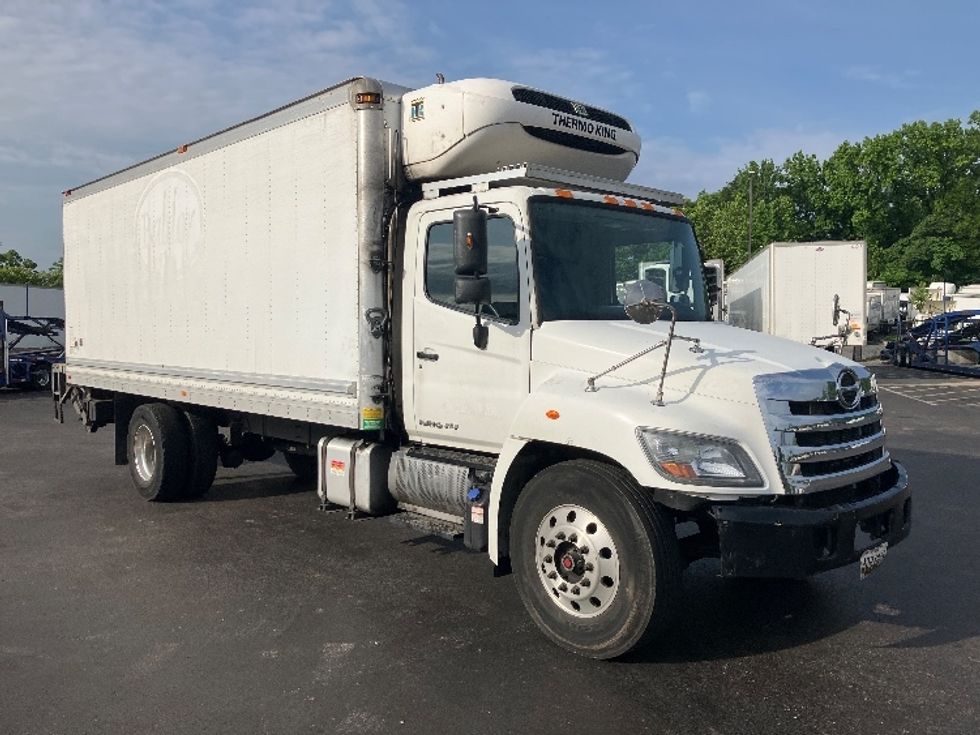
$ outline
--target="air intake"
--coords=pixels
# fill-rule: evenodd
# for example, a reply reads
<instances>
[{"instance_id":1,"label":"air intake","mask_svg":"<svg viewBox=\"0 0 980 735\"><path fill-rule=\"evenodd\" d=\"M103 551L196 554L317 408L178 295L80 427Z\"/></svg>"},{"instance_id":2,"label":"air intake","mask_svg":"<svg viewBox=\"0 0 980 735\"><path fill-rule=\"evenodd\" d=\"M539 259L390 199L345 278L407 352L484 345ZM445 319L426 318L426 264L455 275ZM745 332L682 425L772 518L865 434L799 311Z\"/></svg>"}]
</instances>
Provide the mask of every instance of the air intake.
<instances>
[{"instance_id":1,"label":"air intake","mask_svg":"<svg viewBox=\"0 0 980 735\"><path fill-rule=\"evenodd\" d=\"M513 97L517 101L588 119L632 132L631 127L627 120L620 116L591 106L576 102L534 89L517 87L512 90Z\"/></svg>"}]
</instances>

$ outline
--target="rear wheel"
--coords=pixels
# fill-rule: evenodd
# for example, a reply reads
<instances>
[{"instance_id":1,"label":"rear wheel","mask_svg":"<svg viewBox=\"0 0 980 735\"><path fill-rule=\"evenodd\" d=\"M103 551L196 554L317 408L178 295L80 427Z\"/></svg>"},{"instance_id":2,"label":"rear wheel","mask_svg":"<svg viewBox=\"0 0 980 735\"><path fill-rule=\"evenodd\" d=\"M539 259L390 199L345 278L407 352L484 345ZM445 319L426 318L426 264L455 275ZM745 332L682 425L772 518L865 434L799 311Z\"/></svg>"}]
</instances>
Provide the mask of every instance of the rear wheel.
<instances>
[{"instance_id":1,"label":"rear wheel","mask_svg":"<svg viewBox=\"0 0 980 735\"><path fill-rule=\"evenodd\" d=\"M511 554L520 595L532 619L556 644L581 655L602 659L617 657L649 641L668 624L679 593L682 568L670 517L652 501L623 469L590 460L573 460L543 470L530 481L518 499L511 527Z\"/></svg>"},{"instance_id":2,"label":"rear wheel","mask_svg":"<svg viewBox=\"0 0 980 735\"><path fill-rule=\"evenodd\" d=\"M186 486L190 456L188 433L178 411L165 403L141 404L134 410L129 425L127 441L129 467L133 482L142 498L152 501L170 501L180 499Z\"/></svg>"},{"instance_id":3,"label":"rear wheel","mask_svg":"<svg viewBox=\"0 0 980 735\"><path fill-rule=\"evenodd\" d=\"M317 476L317 460L315 456L287 452L283 452L284 459L291 470L301 482L312 482L316 480Z\"/></svg>"},{"instance_id":4,"label":"rear wheel","mask_svg":"<svg viewBox=\"0 0 980 735\"><path fill-rule=\"evenodd\" d=\"M202 497L212 486L216 473L219 450L219 436L216 423L209 417L191 412L184 412L189 432L190 456L189 475L183 495L186 499L196 499Z\"/></svg>"}]
</instances>

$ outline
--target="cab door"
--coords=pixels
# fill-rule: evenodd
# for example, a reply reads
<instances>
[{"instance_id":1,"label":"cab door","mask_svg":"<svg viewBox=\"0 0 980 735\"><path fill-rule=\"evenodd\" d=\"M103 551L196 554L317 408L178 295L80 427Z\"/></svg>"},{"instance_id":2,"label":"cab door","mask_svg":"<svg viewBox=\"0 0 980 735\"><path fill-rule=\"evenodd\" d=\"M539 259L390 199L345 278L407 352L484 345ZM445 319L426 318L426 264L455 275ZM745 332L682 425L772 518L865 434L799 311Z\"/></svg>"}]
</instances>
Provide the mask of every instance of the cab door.
<instances>
[{"instance_id":1,"label":"cab door","mask_svg":"<svg viewBox=\"0 0 980 735\"><path fill-rule=\"evenodd\" d=\"M488 275L491 281L491 305L483 308L482 318L490 333L485 350L474 345L475 308L454 303L454 281L452 209L424 213L418 221L412 320L413 336L403 364L413 368L412 399L405 413L412 440L491 452L500 451L512 421L529 390L530 320L526 229L516 205L499 202L488 223Z\"/></svg>"}]
</instances>

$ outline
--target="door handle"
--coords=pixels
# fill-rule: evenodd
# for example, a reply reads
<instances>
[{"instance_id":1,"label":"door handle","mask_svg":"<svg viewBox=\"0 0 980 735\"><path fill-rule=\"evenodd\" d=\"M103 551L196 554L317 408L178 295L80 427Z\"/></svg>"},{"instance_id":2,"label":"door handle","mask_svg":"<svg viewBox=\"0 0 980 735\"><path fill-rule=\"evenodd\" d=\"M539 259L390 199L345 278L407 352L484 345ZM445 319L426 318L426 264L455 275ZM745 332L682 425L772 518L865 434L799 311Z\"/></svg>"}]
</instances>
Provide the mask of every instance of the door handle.
<instances>
[{"instance_id":1,"label":"door handle","mask_svg":"<svg viewBox=\"0 0 980 735\"><path fill-rule=\"evenodd\" d=\"M418 351L416 354L418 359L422 360L433 361L438 361L439 355L427 348L427 349Z\"/></svg>"}]
</instances>

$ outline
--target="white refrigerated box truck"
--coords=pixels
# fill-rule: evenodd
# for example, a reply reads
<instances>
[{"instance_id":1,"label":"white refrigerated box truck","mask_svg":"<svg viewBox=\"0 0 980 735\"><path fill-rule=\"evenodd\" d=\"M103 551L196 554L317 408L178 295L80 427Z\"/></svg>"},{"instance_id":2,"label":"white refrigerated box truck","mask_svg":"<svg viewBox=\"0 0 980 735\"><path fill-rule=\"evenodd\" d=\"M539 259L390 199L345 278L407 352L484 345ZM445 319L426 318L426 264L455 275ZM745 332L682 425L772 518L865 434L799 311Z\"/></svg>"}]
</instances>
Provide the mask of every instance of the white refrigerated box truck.
<instances>
[{"instance_id":1,"label":"white refrigerated box truck","mask_svg":"<svg viewBox=\"0 0 980 735\"><path fill-rule=\"evenodd\" d=\"M729 324L806 344L828 342L848 328L842 344L849 346L865 345L867 340L865 320L866 298L866 244L862 241L823 241L802 243L788 242L772 243L754 255L748 262L728 276L726 283ZM835 295L839 301L840 310L834 309Z\"/></svg>"},{"instance_id":2,"label":"white refrigerated box truck","mask_svg":"<svg viewBox=\"0 0 980 735\"><path fill-rule=\"evenodd\" d=\"M465 80L413 90L360 77L65 193L64 220L68 355L54 382L57 417L72 405L89 431L114 426L116 463L128 465L135 486L147 500L176 501L206 494L217 470L283 453L296 474L316 479L320 502L363 513L398 513L458 531L469 548L486 550L498 574L513 570L527 611L548 637L573 652L602 659L620 655L669 628L684 566L702 557L719 557L722 576L798 577L859 561L864 574L910 532L908 476L886 451L874 378L866 369L843 358L711 321L699 247L675 193L622 183L637 161L641 142L625 118L593 106L501 80ZM634 279L644 261L670 265L663 283Z\"/></svg>"}]
</instances>

